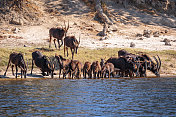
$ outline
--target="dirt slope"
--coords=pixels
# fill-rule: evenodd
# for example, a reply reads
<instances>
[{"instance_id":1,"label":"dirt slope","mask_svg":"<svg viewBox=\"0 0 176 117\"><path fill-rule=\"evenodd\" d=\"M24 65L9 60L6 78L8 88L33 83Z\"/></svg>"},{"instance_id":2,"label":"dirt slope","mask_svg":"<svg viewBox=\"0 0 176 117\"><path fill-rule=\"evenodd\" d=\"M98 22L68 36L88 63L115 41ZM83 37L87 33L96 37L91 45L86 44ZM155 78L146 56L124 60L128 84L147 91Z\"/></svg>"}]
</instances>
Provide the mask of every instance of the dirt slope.
<instances>
[{"instance_id":1,"label":"dirt slope","mask_svg":"<svg viewBox=\"0 0 176 117\"><path fill-rule=\"evenodd\" d=\"M39 45L43 46L48 45L48 41L49 37L48 30L52 27L60 27L64 26L64 21L68 22L69 20L70 28L67 35L74 35L78 38L81 34L81 46L84 47L94 48L113 47L119 47L121 48L126 47L130 47L130 43L132 42L135 44L135 48L140 48L152 50L165 50L169 49L174 50L176 49L176 44L175 40L176 32L174 28L166 27L167 23L173 23L174 26L175 17L163 16L156 14L147 14L146 12L137 9L132 6L130 6L126 9L112 1L107 2L107 8L111 15L110 17L114 24L114 25L110 27L109 32L106 39L96 35L103 29L103 25L94 20L95 13L85 4L80 0L56 0L58 1L52 0L35 0L35 5L42 15L38 18L39 20L29 25L25 24L23 26L15 25L2 25L0 35L1 35L0 40L0 47L9 47L32 46ZM143 30L150 30L154 32L156 31L160 32L160 37L154 37L151 34L150 38L143 37L136 37L137 33L143 34ZM166 46L164 42L161 42L166 38L170 40L171 46ZM168 33L163 33L166 29ZM170 21L166 22L165 20Z\"/></svg>"}]
</instances>

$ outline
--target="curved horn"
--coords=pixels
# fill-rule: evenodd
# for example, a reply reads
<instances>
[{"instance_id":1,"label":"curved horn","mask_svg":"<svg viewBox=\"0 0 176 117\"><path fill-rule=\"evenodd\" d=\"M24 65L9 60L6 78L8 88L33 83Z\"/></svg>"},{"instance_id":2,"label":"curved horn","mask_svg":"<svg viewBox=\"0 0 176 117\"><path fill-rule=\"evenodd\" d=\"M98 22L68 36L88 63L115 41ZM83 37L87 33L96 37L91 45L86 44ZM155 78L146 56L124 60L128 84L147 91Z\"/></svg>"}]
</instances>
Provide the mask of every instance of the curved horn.
<instances>
[{"instance_id":1,"label":"curved horn","mask_svg":"<svg viewBox=\"0 0 176 117\"><path fill-rule=\"evenodd\" d=\"M161 60L159 56L157 55L159 61L159 65L158 72L160 70L161 66Z\"/></svg>"},{"instance_id":2,"label":"curved horn","mask_svg":"<svg viewBox=\"0 0 176 117\"><path fill-rule=\"evenodd\" d=\"M64 27L65 25L64 30L66 30L66 26L65 21L64 19Z\"/></svg>"},{"instance_id":3,"label":"curved horn","mask_svg":"<svg viewBox=\"0 0 176 117\"><path fill-rule=\"evenodd\" d=\"M68 26L66 30L68 31L69 27L69 19L68 21Z\"/></svg>"},{"instance_id":4,"label":"curved horn","mask_svg":"<svg viewBox=\"0 0 176 117\"><path fill-rule=\"evenodd\" d=\"M155 59L155 60L157 64L157 71L158 69L159 65L158 67L159 63L155 56L152 57Z\"/></svg>"}]
</instances>

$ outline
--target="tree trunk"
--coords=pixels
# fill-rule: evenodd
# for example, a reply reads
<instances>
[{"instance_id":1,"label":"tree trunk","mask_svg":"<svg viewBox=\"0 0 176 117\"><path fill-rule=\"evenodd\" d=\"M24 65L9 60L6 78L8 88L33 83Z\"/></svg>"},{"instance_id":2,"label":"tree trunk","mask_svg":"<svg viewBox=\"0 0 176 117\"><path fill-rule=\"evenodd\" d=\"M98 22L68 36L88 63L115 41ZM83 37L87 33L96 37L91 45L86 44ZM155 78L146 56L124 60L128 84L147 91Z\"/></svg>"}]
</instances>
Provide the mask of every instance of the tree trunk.
<instances>
[{"instance_id":1,"label":"tree trunk","mask_svg":"<svg viewBox=\"0 0 176 117\"><path fill-rule=\"evenodd\" d=\"M102 36L107 36L107 25L108 24L104 23L102 34Z\"/></svg>"},{"instance_id":2,"label":"tree trunk","mask_svg":"<svg viewBox=\"0 0 176 117\"><path fill-rule=\"evenodd\" d=\"M95 0L95 9L97 13L97 17L98 15L99 19L100 17L104 24L105 23L106 23L111 25L112 23L105 13L103 11L101 4L102 0Z\"/></svg>"}]
</instances>

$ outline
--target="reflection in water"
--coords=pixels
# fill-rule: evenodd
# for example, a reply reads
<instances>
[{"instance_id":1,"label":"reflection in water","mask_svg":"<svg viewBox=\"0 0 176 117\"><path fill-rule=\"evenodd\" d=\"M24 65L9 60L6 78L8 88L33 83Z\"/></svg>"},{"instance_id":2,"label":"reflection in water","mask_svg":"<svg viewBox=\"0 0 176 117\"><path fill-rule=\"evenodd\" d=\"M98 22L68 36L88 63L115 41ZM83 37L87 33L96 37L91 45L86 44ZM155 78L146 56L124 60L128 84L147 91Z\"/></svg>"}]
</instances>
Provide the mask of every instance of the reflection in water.
<instances>
[{"instance_id":1,"label":"reflection in water","mask_svg":"<svg viewBox=\"0 0 176 117\"><path fill-rule=\"evenodd\" d=\"M171 116L169 115L176 116L176 78L153 78L149 79L135 79L131 80L123 79L88 79L72 80L68 79L64 80L56 79L30 80L4 81L0 81L0 116Z\"/></svg>"}]
</instances>

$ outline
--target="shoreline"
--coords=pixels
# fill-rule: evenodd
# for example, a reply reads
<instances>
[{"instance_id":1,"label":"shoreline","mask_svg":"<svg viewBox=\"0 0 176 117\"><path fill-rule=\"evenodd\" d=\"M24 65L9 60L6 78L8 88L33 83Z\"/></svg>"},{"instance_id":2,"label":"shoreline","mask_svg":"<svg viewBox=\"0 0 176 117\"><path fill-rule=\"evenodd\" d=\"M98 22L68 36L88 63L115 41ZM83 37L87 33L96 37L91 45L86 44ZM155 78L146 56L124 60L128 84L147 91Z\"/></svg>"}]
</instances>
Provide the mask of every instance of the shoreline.
<instances>
[{"instance_id":1,"label":"shoreline","mask_svg":"<svg viewBox=\"0 0 176 117\"><path fill-rule=\"evenodd\" d=\"M64 56L63 49L63 47L62 46L60 51L55 49L42 48L30 47L24 47L22 48L14 48L12 49L0 48L0 55L1 53L0 62L0 74L2 77L6 69L9 58L10 53L13 52L21 52L24 56L25 61L28 61L28 69L30 72L31 67L32 53L33 52L37 50L42 52L42 54L50 57L55 56L55 54L61 55ZM175 65L176 57L176 51L174 50L170 50L154 51L141 49L129 48L122 48L124 49L131 53L139 55L143 53L149 55L153 60L153 56L159 55L161 59L162 62L161 71L160 70L161 75L168 76L172 76L176 75L176 63ZM75 60L79 60L84 65L85 62L87 61L92 62L96 61L100 61L102 58L106 60L111 57L117 57L118 55L118 50L123 49L121 48L111 48L95 49L83 48L79 48L78 50L78 54L75 54L74 59ZM39 70L35 65L34 70L35 70L37 74L41 72ZM63 58L70 59L71 59L71 53L69 49L69 56ZM147 71L147 75L151 76L152 75L154 74L149 71ZM11 73L11 68L9 67L8 71L10 75Z\"/></svg>"},{"instance_id":2,"label":"shoreline","mask_svg":"<svg viewBox=\"0 0 176 117\"><path fill-rule=\"evenodd\" d=\"M50 78L50 76L48 77L42 77L44 78L40 77L32 77L22 78L18 77L20 78L17 78L13 77L15 78L10 77L6 78L8 77L3 78L1 74L0 76L0 81L1 81L5 80L3 81L11 80L9 81L16 80L45 80L49 79L62 80L67 80L65 79L74 80L106 80L121 79L131 80L134 79L144 79L159 78L176 78L176 75L172 75L174 76L170 75L166 76L167 75L162 75L159 77L154 76L140 77L136 77L132 78L128 77L122 77L108 78L85 78L87 79L83 78L72 78L74 79L70 78L66 78L66 79L55 77L57 78L53 77L55 78Z\"/></svg>"}]
</instances>

